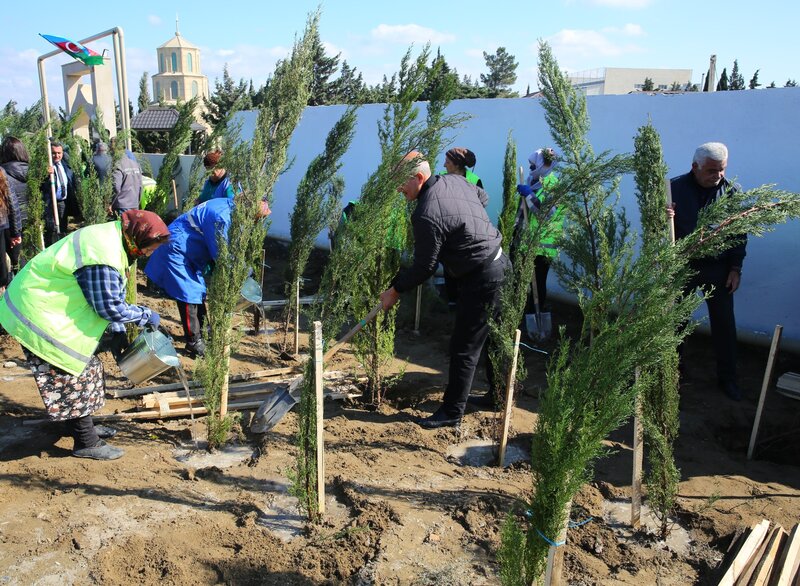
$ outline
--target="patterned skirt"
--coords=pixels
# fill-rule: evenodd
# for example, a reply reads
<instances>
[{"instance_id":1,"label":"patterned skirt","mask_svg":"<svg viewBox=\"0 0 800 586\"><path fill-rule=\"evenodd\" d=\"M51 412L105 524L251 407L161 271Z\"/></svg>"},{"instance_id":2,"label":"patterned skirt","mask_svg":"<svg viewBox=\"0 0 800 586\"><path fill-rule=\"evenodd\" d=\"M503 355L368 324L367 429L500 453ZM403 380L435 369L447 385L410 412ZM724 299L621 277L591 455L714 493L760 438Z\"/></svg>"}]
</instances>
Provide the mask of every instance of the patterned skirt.
<instances>
[{"instance_id":1,"label":"patterned skirt","mask_svg":"<svg viewBox=\"0 0 800 586\"><path fill-rule=\"evenodd\" d=\"M103 365L97 356L93 356L83 371L76 376L66 372L43 360L22 347L50 419L56 421L80 418L91 414L104 406L105 402L104 396L105 390Z\"/></svg>"}]
</instances>

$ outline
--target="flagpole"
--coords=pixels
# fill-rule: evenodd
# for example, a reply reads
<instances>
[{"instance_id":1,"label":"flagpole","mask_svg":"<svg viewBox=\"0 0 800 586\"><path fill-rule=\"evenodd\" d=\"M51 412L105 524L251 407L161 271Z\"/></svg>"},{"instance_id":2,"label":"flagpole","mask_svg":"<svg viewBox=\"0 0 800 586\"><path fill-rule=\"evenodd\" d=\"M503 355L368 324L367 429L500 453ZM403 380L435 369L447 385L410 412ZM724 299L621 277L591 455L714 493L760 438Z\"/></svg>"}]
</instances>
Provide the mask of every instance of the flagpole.
<instances>
[{"instance_id":1,"label":"flagpole","mask_svg":"<svg viewBox=\"0 0 800 586\"><path fill-rule=\"evenodd\" d=\"M119 57L120 67L122 74L122 94L121 101L124 101L125 107L120 111L124 113L121 122L122 122L123 130L127 130L125 138L128 150L132 150L132 146L130 132L131 121L130 117L128 92L127 71L123 30L121 27L116 27L115 29L119 47Z\"/></svg>"}]
</instances>

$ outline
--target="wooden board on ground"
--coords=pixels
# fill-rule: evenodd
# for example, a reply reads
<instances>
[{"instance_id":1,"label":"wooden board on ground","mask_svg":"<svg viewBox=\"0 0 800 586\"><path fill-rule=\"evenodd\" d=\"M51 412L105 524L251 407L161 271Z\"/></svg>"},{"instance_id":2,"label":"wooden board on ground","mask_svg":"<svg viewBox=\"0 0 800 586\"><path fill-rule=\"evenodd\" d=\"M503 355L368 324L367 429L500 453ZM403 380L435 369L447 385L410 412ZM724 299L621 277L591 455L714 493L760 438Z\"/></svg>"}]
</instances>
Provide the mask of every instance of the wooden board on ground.
<instances>
[{"instance_id":1,"label":"wooden board on ground","mask_svg":"<svg viewBox=\"0 0 800 586\"><path fill-rule=\"evenodd\" d=\"M168 384L128 389L115 389L110 394L115 398L121 398L144 395L149 393L176 390L183 388L181 383L170 383ZM229 382L240 381L262 378L267 378L296 373L297 369L294 367L284 367L280 368L268 369L233 375L228 378ZM202 386L199 381L194 380L189 382L189 388L196 388Z\"/></svg>"},{"instance_id":2,"label":"wooden board on ground","mask_svg":"<svg viewBox=\"0 0 800 586\"><path fill-rule=\"evenodd\" d=\"M770 586L792 586L792 584L797 582L798 565L800 565L800 525L796 524L792 530L776 565L777 574L773 573L777 578L770 581Z\"/></svg>"},{"instance_id":3,"label":"wooden board on ground","mask_svg":"<svg viewBox=\"0 0 800 586\"><path fill-rule=\"evenodd\" d=\"M772 541L783 529L778 526L768 530L766 537L751 555L749 560L745 568L735 582L735 586L747 586L755 574L761 563Z\"/></svg>"},{"instance_id":4,"label":"wooden board on ground","mask_svg":"<svg viewBox=\"0 0 800 586\"><path fill-rule=\"evenodd\" d=\"M778 553L781 549L786 540L787 534L785 530L779 525L775 527L767 542L767 546L764 554L756 566L750 583L754 586L766 586L776 567L775 562Z\"/></svg>"},{"instance_id":5,"label":"wooden board on ground","mask_svg":"<svg viewBox=\"0 0 800 586\"><path fill-rule=\"evenodd\" d=\"M765 519L752 528L752 529L720 581L718 586L734 586L735 582L745 570L752 556L762 543L767 533L769 526L769 521Z\"/></svg>"}]
</instances>

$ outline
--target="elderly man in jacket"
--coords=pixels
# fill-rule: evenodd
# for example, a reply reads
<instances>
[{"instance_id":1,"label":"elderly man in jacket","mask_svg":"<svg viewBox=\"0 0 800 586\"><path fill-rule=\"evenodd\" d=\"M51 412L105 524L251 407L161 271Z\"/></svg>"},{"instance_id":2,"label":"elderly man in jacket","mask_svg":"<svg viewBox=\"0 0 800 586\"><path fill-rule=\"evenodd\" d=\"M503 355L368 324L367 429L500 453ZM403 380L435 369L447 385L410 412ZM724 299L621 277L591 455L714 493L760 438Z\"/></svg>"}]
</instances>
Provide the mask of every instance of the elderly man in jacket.
<instances>
[{"instance_id":1,"label":"elderly man in jacket","mask_svg":"<svg viewBox=\"0 0 800 586\"><path fill-rule=\"evenodd\" d=\"M398 188L407 200L418 202L411 218L415 241L414 260L411 267L400 271L393 279L390 287L380 295L384 310L388 310L398 301L400 293L412 290L431 276L440 262L458 284L458 297L455 323L450 344L449 378L441 407L430 416L419 421L420 426L429 429L458 426L463 415L480 355L489 332L488 321L490 310L498 307L501 288L506 269L511 265L501 249L502 236L490 221L484 207L488 197L483 190L467 182L463 177L451 174L432 176L429 164L416 152L411 152L403 159L412 169L411 176Z\"/></svg>"}]
</instances>

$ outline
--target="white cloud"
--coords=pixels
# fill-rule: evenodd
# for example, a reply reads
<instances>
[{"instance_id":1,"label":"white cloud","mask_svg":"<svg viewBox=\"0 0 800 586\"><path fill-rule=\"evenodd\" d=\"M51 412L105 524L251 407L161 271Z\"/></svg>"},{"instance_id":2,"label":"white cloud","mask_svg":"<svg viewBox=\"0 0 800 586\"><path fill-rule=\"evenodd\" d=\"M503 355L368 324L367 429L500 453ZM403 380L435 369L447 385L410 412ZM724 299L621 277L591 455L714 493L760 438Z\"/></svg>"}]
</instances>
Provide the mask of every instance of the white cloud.
<instances>
[{"instance_id":1,"label":"white cloud","mask_svg":"<svg viewBox=\"0 0 800 586\"><path fill-rule=\"evenodd\" d=\"M381 24L372 30L370 34L373 39L382 41L406 44L413 43L423 43L430 42L433 44L441 44L454 42L456 39L455 35L446 32L442 32L415 24L399 25L393 25Z\"/></svg>"},{"instance_id":2,"label":"white cloud","mask_svg":"<svg viewBox=\"0 0 800 586\"><path fill-rule=\"evenodd\" d=\"M162 20L159 16L151 14L147 16L148 23L154 26L159 26L162 24Z\"/></svg>"},{"instance_id":3,"label":"white cloud","mask_svg":"<svg viewBox=\"0 0 800 586\"><path fill-rule=\"evenodd\" d=\"M323 40L322 44L326 54L329 56L333 56L340 55L340 61L348 59L349 53L347 50L337 46L332 43Z\"/></svg>"},{"instance_id":4,"label":"white cloud","mask_svg":"<svg viewBox=\"0 0 800 586\"><path fill-rule=\"evenodd\" d=\"M547 39L551 45L554 53L558 58L570 60L586 58L615 57L625 54L639 52L641 48L632 44L621 45L614 42L601 32L593 30L564 29Z\"/></svg>"},{"instance_id":5,"label":"white cloud","mask_svg":"<svg viewBox=\"0 0 800 586\"><path fill-rule=\"evenodd\" d=\"M646 34L644 30L641 25L630 23L626 23L622 28L614 27L607 27L602 30L603 32L611 34L619 34L634 37L643 36Z\"/></svg>"},{"instance_id":6,"label":"white cloud","mask_svg":"<svg viewBox=\"0 0 800 586\"><path fill-rule=\"evenodd\" d=\"M616 8L639 9L645 8L651 4L653 0L589 0L591 4L608 7Z\"/></svg>"},{"instance_id":7,"label":"white cloud","mask_svg":"<svg viewBox=\"0 0 800 586\"><path fill-rule=\"evenodd\" d=\"M275 63L289 55L291 48L282 46L264 47L249 45L237 45L226 49L212 50L208 48L201 48L201 59L202 73L208 77L213 92L214 79L222 79L223 69L227 63L230 76L237 81L242 78L246 81L252 80L256 87L264 83L269 76L274 72Z\"/></svg>"}]
</instances>

